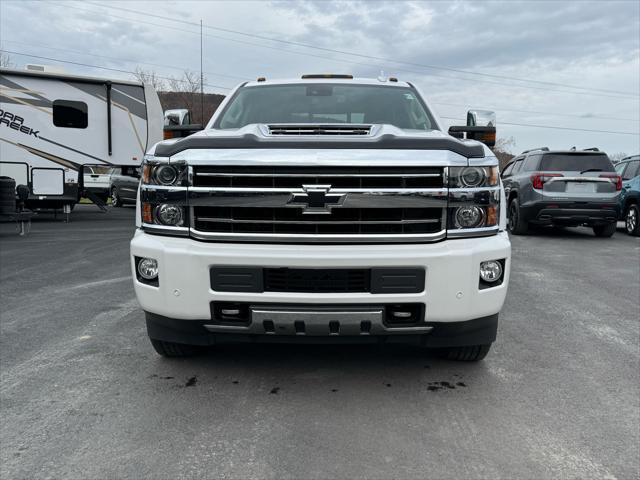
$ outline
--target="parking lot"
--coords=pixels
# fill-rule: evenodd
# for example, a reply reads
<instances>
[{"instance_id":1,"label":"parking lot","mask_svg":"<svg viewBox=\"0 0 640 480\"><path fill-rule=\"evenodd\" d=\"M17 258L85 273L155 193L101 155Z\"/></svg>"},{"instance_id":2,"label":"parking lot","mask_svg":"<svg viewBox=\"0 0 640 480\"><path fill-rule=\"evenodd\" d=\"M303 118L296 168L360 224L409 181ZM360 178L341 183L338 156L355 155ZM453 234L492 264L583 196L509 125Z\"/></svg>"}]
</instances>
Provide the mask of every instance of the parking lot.
<instances>
[{"instance_id":1,"label":"parking lot","mask_svg":"<svg viewBox=\"0 0 640 480\"><path fill-rule=\"evenodd\" d=\"M146 336L143 315L133 293L127 247L134 230L134 208L112 209L104 215L92 206L78 205L68 225L47 215L34 221L28 237L16 236L13 223L0 224L1 370L0 401L0 477L5 478L405 478L636 478L640 462L639 313L640 240L619 232L610 239L597 239L589 229L546 230L512 239L513 259L512 277L496 343L486 360L472 365L439 360L412 347L253 345L220 347L201 357L172 361L155 355Z\"/></svg>"}]
</instances>

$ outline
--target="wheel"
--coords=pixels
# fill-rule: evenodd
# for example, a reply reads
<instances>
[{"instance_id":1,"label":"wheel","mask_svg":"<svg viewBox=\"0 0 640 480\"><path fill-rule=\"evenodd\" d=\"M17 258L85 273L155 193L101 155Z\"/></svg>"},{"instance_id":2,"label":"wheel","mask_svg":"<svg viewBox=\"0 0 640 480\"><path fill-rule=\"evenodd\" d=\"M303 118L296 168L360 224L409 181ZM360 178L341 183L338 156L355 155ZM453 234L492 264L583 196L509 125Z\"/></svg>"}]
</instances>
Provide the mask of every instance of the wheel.
<instances>
[{"instance_id":1,"label":"wheel","mask_svg":"<svg viewBox=\"0 0 640 480\"><path fill-rule=\"evenodd\" d=\"M520 209L517 197L513 198L509 206L508 213L508 222L507 227L509 232L515 235L525 235L528 231L528 222L524 221L521 215Z\"/></svg>"},{"instance_id":2,"label":"wheel","mask_svg":"<svg viewBox=\"0 0 640 480\"><path fill-rule=\"evenodd\" d=\"M151 343L156 352L160 355L166 357L186 357L195 355L202 350L198 346L176 343L152 339L150 338Z\"/></svg>"},{"instance_id":3,"label":"wheel","mask_svg":"<svg viewBox=\"0 0 640 480\"><path fill-rule=\"evenodd\" d=\"M616 231L617 226L617 222L613 222L605 225L594 226L593 229L595 236L600 237L607 238L612 236Z\"/></svg>"},{"instance_id":4,"label":"wheel","mask_svg":"<svg viewBox=\"0 0 640 480\"><path fill-rule=\"evenodd\" d=\"M625 228L626 232L630 235L636 236L640 236L640 210L638 204L632 204L628 206L625 215Z\"/></svg>"},{"instance_id":5,"label":"wheel","mask_svg":"<svg viewBox=\"0 0 640 480\"><path fill-rule=\"evenodd\" d=\"M443 357L450 360L473 362L483 360L486 356L491 348L491 344L487 344L485 345L464 346L458 347L453 347L446 349L443 353Z\"/></svg>"},{"instance_id":6,"label":"wheel","mask_svg":"<svg viewBox=\"0 0 640 480\"><path fill-rule=\"evenodd\" d=\"M123 205L121 198L119 196L116 188L113 188L111 192L111 203L112 207L122 207Z\"/></svg>"}]
</instances>

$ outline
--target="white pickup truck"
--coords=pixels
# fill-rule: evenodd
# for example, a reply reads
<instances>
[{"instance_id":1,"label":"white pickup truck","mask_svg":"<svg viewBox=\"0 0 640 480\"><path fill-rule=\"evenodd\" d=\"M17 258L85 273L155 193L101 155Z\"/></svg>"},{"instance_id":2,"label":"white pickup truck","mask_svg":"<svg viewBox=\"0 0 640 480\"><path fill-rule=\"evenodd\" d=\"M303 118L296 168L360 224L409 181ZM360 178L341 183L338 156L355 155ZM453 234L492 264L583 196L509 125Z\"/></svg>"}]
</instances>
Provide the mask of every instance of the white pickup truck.
<instances>
[{"instance_id":1,"label":"white pickup truck","mask_svg":"<svg viewBox=\"0 0 640 480\"><path fill-rule=\"evenodd\" d=\"M110 192L110 188L111 168L107 166L84 166L83 171L83 175L84 189L96 195L97 197L106 202Z\"/></svg>"},{"instance_id":2,"label":"white pickup truck","mask_svg":"<svg viewBox=\"0 0 640 480\"><path fill-rule=\"evenodd\" d=\"M138 300L145 311L148 334L157 353L169 357L189 355L206 346L228 341L317 342L414 342L426 348L438 349L450 359L474 361L484 358L496 336L498 317L508 288L511 246L505 228L504 192L499 179L497 157L478 138L490 145L495 141L495 124L478 125L482 112L469 112L467 126L450 128L450 136L414 85L394 79L356 79L346 75L308 75L297 80L244 82L228 96L203 131L183 139L160 142L145 155L137 209L137 229L131 244L131 266Z\"/></svg>"}]
</instances>

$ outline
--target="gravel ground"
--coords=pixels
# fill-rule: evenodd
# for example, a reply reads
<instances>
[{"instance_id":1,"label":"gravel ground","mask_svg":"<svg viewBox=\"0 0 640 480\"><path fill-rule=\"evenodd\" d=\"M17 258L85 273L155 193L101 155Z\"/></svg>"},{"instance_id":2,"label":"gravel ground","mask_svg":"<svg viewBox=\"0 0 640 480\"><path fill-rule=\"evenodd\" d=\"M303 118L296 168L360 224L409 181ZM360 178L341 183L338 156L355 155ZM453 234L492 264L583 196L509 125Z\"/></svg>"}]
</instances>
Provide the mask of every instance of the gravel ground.
<instances>
[{"instance_id":1,"label":"gravel ground","mask_svg":"<svg viewBox=\"0 0 640 480\"><path fill-rule=\"evenodd\" d=\"M596 239L588 229L543 230L529 237L514 237L512 279L496 343L486 360L473 365L443 361L408 347L259 345L224 346L196 359L169 360L156 356L147 340L142 313L135 300L128 263L128 243L133 233L133 208L115 209L104 215L92 206L78 206L69 225L46 216L34 222L29 236L19 238L10 223L0 225L0 478L90 479L117 478L584 478L639 478L640 426L639 350L640 240L619 232L611 239Z\"/></svg>"}]
</instances>

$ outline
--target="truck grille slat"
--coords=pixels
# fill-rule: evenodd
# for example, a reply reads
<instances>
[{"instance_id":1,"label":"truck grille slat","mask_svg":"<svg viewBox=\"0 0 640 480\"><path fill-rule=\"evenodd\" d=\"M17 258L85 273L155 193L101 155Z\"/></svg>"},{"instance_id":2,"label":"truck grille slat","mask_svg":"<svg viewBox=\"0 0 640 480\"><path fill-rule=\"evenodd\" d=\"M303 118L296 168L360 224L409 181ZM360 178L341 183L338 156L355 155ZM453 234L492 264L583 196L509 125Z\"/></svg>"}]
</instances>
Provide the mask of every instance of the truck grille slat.
<instances>
[{"instance_id":1,"label":"truck grille slat","mask_svg":"<svg viewBox=\"0 0 640 480\"><path fill-rule=\"evenodd\" d=\"M331 169L330 173L325 170L301 167L293 167L277 169L270 167L256 167L235 169L231 167L198 167L194 172L194 186L201 187L260 188L298 188L302 185L329 184L334 188L438 188L443 186L442 168L404 168L368 169L344 167Z\"/></svg>"}]
</instances>

